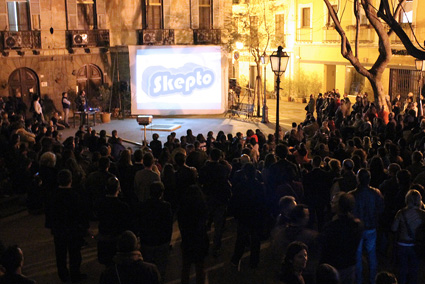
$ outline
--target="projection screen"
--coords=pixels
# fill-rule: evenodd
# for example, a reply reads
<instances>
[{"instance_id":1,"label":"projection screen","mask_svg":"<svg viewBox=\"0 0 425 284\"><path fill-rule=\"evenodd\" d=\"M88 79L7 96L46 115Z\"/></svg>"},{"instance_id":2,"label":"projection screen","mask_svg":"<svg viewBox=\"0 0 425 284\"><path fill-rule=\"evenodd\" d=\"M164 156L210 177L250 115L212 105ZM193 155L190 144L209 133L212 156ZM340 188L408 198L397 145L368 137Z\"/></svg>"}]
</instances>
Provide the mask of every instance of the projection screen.
<instances>
[{"instance_id":1,"label":"projection screen","mask_svg":"<svg viewBox=\"0 0 425 284\"><path fill-rule=\"evenodd\" d=\"M197 114L220 114L226 110L228 84L227 79L227 55L222 51L220 46L129 46L129 53L131 84L131 114L136 115L174 115Z\"/></svg>"}]
</instances>

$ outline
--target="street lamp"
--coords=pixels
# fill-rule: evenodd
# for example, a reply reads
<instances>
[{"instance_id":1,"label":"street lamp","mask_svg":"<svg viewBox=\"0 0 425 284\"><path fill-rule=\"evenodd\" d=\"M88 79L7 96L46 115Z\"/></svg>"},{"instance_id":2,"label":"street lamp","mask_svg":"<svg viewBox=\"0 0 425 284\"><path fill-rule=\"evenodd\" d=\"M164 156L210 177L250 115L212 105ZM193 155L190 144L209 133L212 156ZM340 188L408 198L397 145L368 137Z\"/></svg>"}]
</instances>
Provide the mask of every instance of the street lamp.
<instances>
[{"instance_id":1,"label":"street lamp","mask_svg":"<svg viewBox=\"0 0 425 284\"><path fill-rule=\"evenodd\" d=\"M263 104L262 121L260 122L264 123L268 123L269 122L268 117L268 111L266 93L266 68L269 62L270 57L264 52L262 56L261 57L261 61L264 67L264 93Z\"/></svg>"},{"instance_id":2,"label":"street lamp","mask_svg":"<svg viewBox=\"0 0 425 284\"><path fill-rule=\"evenodd\" d=\"M272 70L277 77L276 82L277 93L276 112L276 130L275 134L276 138L276 143L278 143L279 137L279 103L280 78L280 77L286 70L289 60L289 55L285 52L283 51L283 47L279 46L277 51L273 52L273 53L270 57L271 66Z\"/></svg>"},{"instance_id":3,"label":"street lamp","mask_svg":"<svg viewBox=\"0 0 425 284\"><path fill-rule=\"evenodd\" d=\"M423 109L421 97L422 93L422 87L423 71L425 71L425 64L424 60L415 59L415 64L416 70L420 72L419 81L418 83L419 87L418 106L418 117L423 115Z\"/></svg>"}]
</instances>

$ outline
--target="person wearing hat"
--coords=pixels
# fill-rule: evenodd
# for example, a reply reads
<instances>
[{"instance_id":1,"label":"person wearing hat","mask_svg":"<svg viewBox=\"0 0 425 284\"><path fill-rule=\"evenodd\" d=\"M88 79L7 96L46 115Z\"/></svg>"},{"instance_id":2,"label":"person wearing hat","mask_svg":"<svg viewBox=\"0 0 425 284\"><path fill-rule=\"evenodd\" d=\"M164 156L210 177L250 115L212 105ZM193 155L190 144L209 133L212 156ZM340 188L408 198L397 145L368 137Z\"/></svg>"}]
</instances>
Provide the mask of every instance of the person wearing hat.
<instances>
[{"instance_id":1,"label":"person wearing hat","mask_svg":"<svg viewBox=\"0 0 425 284\"><path fill-rule=\"evenodd\" d=\"M161 278L157 267L153 264L144 262L141 252L139 250L139 244L136 235L131 231L127 230L120 235L117 242L117 252L114 258L114 265L107 268L101 275L99 283L102 284L118 284L133 283L156 284L161 283Z\"/></svg>"}]
</instances>

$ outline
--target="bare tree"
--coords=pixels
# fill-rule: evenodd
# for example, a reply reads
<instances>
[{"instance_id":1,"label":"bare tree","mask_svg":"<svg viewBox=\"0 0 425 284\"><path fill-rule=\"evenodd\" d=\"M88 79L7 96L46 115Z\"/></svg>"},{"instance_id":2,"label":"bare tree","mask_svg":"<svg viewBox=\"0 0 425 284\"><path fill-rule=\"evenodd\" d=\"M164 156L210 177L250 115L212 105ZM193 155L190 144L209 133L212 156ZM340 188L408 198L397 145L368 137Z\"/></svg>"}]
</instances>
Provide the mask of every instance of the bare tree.
<instances>
[{"instance_id":1,"label":"bare tree","mask_svg":"<svg viewBox=\"0 0 425 284\"><path fill-rule=\"evenodd\" d=\"M247 48L255 63L257 75L255 80L254 91L254 102L257 101L257 116L260 116L261 92L262 85L261 66L261 58L266 52L270 44L272 36L274 33L274 22L272 18L274 14L273 10L274 4L266 0L252 0L243 6L241 4L241 9L235 12L234 16L237 20L235 32L233 33L232 37L242 41Z\"/></svg>"},{"instance_id":2,"label":"bare tree","mask_svg":"<svg viewBox=\"0 0 425 284\"><path fill-rule=\"evenodd\" d=\"M324 0L331 17L335 24L335 28L341 37L341 55L351 63L358 73L366 77L369 81L373 90L374 94L375 103L385 110L389 111L390 107L387 101L382 82L382 77L383 73L391 59L392 54L390 41L386 26L380 21L377 15L377 10L372 5L370 0L354 0L354 12L356 20L356 30L355 49L354 54L350 43L342 26L340 21L329 0ZM360 26L360 4L363 8L366 16L376 33L379 39L379 55L372 67L369 69L365 68L359 60L358 54L359 44L359 37L358 37Z\"/></svg>"}]
</instances>

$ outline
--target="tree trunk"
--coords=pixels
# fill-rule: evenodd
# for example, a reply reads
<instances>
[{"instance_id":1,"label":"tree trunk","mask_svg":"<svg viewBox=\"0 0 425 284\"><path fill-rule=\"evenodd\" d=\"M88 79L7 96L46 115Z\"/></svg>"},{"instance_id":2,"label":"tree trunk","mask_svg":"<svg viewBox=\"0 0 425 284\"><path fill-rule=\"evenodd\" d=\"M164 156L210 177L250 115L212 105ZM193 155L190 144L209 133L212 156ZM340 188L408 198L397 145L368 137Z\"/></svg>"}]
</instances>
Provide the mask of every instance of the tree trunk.
<instances>
[{"instance_id":1,"label":"tree trunk","mask_svg":"<svg viewBox=\"0 0 425 284\"><path fill-rule=\"evenodd\" d=\"M261 66L259 61L256 65L257 73L255 84L255 90L257 101L257 117L260 117L261 101L261 94L262 94L261 90L262 84L261 85L262 80L261 71Z\"/></svg>"},{"instance_id":2,"label":"tree trunk","mask_svg":"<svg viewBox=\"0 0 425 284\"><path fill-rule=\"evenodd\" d=\"M374 97L375 105L381 109L388 111L390 110L387 99L386 98L386 94L384 91L384 89L382 81L382 76L378 75L378 76L367 77L371 85L374 95Z\"/></svg>"}]
</instances>

